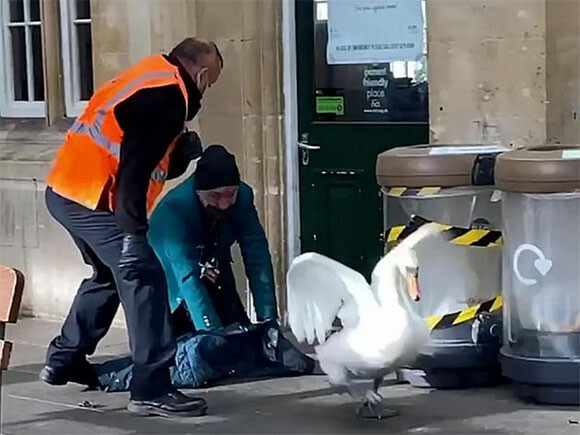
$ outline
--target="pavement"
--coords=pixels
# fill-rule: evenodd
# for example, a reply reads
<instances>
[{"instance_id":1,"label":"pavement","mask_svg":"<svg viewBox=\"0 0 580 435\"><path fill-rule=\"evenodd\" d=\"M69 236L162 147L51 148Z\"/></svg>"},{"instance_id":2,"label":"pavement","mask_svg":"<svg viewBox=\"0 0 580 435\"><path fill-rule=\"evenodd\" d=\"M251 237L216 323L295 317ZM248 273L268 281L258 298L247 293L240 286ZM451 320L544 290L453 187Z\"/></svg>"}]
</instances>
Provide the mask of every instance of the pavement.
<instances>
[{"instance_id":1,"label":"pavement","mask_svg":"<svg viewBox=\"0 0 580 435\"><path fill-rule=\"evenodd\" d=\"M356 402L348 396L335 394L329 388L323 375L257 381L187 392L204 396L209 403L210 411L206 417L173 419L132 417L125 409L129 395L125 393L84 392L80 386L49 387L36 378L43 362L46 345L59 330L59 323L23 318L19 323L8 328L8 338L14 342L11 368L2 375L1 434L207 434L431 434L454 435L500 434L511 435L580 435L580 408L547 406L525 403L514 398L508 385L494 388L447 391L415 389L407 385L390 382L380 390L387 406L397 407L400 416L380 421L362 421L355 418ZM92 360L99 361L127 354L125 330L113 328L103 341Z\"/></svg>"}]
</instances>

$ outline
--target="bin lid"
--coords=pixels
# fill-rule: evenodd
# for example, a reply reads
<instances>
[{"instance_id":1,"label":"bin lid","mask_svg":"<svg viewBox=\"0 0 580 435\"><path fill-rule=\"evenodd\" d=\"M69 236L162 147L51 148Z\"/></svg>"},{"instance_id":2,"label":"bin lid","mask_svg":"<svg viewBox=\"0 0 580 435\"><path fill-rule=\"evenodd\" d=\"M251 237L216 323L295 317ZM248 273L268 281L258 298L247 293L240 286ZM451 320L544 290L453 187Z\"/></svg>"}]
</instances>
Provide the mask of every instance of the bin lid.
<instances>
[{"instance_id":1,"label":"bin lid","mask_svg":"<svg viewBox=\"0 0 580 435\"><path fill-rule=\"evenodd\" d=\"M580 145L545 145L547 146L526 148L505 153L498 157L495 172L496 184L500 190L528 193L552 193L573 191L580 188Z\"/></svg>"},{"instance_id":2,"label":"bin lid","mask_svg":"<svg viewBox=\"0 0 580 435\"><path fill-rule=\"evenodd\" d=\"M493 184L493 169L496 156L500 153L510 151L510 148L494 145L472 144L463 144L461 145L418 145L391 149L378 155L376 166L376 175L378 184L384 187L452 187ZM484 157L487 159L487 163L479 165Z\"/></svg>"}]
</instances>

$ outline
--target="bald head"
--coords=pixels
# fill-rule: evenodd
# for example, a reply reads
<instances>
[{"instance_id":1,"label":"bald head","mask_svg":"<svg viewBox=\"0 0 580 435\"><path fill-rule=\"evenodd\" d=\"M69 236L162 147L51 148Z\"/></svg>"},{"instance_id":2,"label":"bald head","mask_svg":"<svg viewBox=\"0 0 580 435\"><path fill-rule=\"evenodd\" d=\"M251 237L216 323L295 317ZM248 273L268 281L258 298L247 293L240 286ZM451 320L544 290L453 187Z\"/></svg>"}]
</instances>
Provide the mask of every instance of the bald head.
<instances>
[{"instance_id":1,"label":"bald head","mask_svg":"<svg viewBox=\"0 0 580 435\"><path fill-rule=\"evenodd\" d=\"M201 39L189 37L185 39L173 48L169 56L173 58L177 58L191 76L196 83L199 89L203 94L207 88L212 86L217 80L223 67L223 58L218 48L215 43Z\"/></svg>"}]
</instances>

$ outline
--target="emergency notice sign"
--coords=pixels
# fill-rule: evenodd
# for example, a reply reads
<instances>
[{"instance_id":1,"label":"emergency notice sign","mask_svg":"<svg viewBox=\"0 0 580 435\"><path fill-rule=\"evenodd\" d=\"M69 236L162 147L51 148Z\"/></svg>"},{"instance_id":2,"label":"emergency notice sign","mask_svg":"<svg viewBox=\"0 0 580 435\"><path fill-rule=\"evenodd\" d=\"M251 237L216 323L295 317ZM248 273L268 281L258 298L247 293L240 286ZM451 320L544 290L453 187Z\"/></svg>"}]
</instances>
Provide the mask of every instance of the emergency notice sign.
<instances>
[{"instance_id":1,"label":"emergency notice sign","mask_svg":"<svg viewBox=\"0 0 580 435\"><path fill-rule=\"evenodd\" d=\"M327 61L328 65L337 64L352 64L381 63L399 61L416 61L423 55L423 14L420 0L328 0L328 34Z\"/></svg>"}]
</instances>

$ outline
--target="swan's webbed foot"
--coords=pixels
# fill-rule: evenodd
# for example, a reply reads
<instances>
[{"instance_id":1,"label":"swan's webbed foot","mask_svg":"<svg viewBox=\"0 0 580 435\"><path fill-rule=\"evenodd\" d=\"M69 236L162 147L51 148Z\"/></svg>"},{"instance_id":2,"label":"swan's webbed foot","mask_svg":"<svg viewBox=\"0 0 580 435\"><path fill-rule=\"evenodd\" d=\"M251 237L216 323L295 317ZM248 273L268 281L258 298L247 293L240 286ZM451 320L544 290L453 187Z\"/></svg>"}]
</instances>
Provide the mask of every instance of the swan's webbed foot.
<instances>
[{"instance_id":1,"label":"swan's webbed foot","mask_svg":"<svg viewBox=\"0 0 580 435\"><path fill-rule=\"evenodd\" d=\"M357 411L357 417L367 419L382 419L396 416L400 413L396 409L384 406L382 402L382 396L376 392L372 391L368 391L362 404Z\"/></svg>"},{"instance_id":2,"label":"swan's webbed foot","mask_svg":"<svg viewBox=\"0 0 580 435\"><path fill-rule=\"evenodd\" d=\"M399 415L399 411L394 408L386 407L382 404L373 404L369 402L365 401L359 408L357 411L357 417L363 419L375 419L379 420L394 417Z\"/></svg>"}]
</instances>

